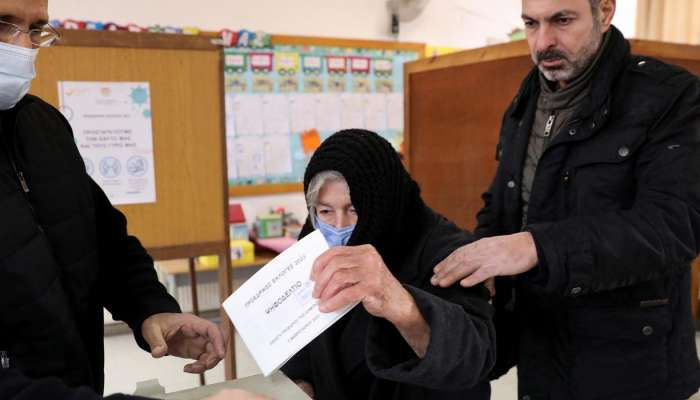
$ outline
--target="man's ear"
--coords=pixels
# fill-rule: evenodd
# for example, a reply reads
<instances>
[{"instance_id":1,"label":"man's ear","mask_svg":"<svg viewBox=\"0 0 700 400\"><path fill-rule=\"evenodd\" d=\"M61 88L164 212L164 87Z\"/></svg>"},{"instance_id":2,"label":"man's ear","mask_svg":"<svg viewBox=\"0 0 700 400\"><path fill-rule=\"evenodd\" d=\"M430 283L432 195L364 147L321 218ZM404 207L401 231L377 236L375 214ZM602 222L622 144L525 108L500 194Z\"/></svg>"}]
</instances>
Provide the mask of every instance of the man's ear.
<instances>
[{"instance_id":1,"label":"man's ear","mask_svg":"<svg viewBox=\"0 0 700 400\"><path fill-rule=\"evenodd\" d=\"M616 10L616 0L601 0L599 4L598 16L601 27L601 32L607 32L609 29Z\"/></svg>"}]
</instances>

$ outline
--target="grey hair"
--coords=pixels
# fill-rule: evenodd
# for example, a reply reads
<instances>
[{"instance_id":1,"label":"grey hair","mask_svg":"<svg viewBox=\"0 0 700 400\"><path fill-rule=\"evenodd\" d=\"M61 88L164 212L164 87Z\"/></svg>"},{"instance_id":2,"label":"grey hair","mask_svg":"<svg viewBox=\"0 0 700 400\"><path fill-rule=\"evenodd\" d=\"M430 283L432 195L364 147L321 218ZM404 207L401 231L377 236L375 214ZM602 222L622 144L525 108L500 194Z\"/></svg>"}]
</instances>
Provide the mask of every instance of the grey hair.
<instances>
[{"instance_id":1,"label":"grey hair","mask_svg":"<svg viewBox=\"0 0 700 400\"><path fill-rule=\"evenodd\" d=\"M316 221L314 217L318 203L318 197L321 190L326 183L339 181L347 184L345 177L340 172L333 170L326 170L315 175L310 182L306 194L306 201L310 219L314 228L318 228L316 225Z\"/></svg>"}]
</instances>

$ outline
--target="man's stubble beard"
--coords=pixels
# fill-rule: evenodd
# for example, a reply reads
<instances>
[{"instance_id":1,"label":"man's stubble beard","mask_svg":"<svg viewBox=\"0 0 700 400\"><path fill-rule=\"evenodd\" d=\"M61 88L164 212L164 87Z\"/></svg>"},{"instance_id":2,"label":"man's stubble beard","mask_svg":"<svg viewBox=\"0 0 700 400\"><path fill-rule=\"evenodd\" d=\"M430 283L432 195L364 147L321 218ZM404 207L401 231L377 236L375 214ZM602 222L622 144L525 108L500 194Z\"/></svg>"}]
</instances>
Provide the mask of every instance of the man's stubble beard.
<instances>
[{"instance_id":1,"label":"man's stubble beard","mask_svg":"<svg viewBox=\"0 0 700 400\"><path fill-rule=\"evenodd\" d=\"M556 49L551 49L538 53L532 57L541 72L547 80L559 82L569 82L580 76L593 61L602 42L601 24L595 20L588 42L578 53L575 57L571 57L560 50ZM546 68L540 65L539 61L553 58L557 58L565 60L563 66L556 68Z\"/></svg>"}]
</instances>

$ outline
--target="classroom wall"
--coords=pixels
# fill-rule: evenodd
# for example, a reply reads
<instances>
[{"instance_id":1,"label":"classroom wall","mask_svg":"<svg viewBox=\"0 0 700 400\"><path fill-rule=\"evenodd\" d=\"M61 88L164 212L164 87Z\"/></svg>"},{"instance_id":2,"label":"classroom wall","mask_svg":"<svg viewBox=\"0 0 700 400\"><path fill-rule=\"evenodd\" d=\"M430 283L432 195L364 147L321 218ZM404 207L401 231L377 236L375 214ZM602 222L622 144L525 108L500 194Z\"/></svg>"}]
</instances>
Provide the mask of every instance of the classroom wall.
<instances>
[{"instance_id":1,"label":"classroom wall","mask_svg":"<svg viewBox=\"0 0 700 400\"><path fill-rule=\"evenodd\" d=\"M196 26L201 29L216 31L222 28L259 30L281 34L387 40L395 39L390 33L390 14L383 0L304 0L300 1L278 0L199 0L195 2L183 0L49 0L50 18L65 19L94 20L106 22L133 23L145 26L155 24L181 26ZM424 12L412 22L402 23L398 39L402 41L413 41L454 48L472 48L507 39L507 33L521 25L520 16L521 0L429 0ZM615 22L627 36L634 36L637 0L618 0Z\"/></svg>"},{"instance_id":2,"label":"classroom wall","mask_svg":"<svg viewBox=\"0 0 700 400\"><path fill-rule=\"evenodd\" d=\"M305 0L292 2L288 0L200 0L196 2L181 0L49 0L49 12L52 19L74 19L121 23L134 23L144 26L152 25L195 26L205 30L217 31L221 28L259 30L279 34L385 40L395 39L390 33L390 14L383 0ZM413 21L401 24L398 40L418 42L454 48L474 48L507 40L507 34L513 29L521 26L520 15L521 0L429 0L424 12ZM267 212L271 208L282 206L303 219L306 215L305 201L301 193L280 195L236 198L231 201L241 203L250 222L255 215ZM614 22L628 37L634 37L637 0L617 0L618 9Z\"/></svg>"}]
</instances>

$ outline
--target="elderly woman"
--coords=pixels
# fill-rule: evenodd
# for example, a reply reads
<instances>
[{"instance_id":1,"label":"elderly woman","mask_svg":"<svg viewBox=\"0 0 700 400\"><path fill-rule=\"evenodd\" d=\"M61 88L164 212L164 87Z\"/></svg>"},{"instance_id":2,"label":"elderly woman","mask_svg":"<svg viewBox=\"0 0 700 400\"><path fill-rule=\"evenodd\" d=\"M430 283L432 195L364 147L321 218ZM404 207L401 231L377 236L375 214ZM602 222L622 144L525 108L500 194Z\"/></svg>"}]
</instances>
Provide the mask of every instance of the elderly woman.
<instances>
[{"instance_id":1,"label":"elderly woman","mask_svg":"<svg viewBox=\"0 0 700 400\"><path fill-rule=\"evenodd\" d=\"M488 374L495 360L495 338L488 292L483 286L466 289L460 287L440 288L430 284L434 266L457 248L474 239L423 204L418 186L409 176L391 145L377 134L362 130L348 130L336 133L324 142L312 157L305 174L304 185L310 214L300 236L308 234L315 228L321 231L332 248L315 261L311 277L315 283L313 295L319 299L321 311L330 312L357 302L361 303L289 361L282 370L303 389L317 399L489 399Z\"/></svg>"}]
</instances>

